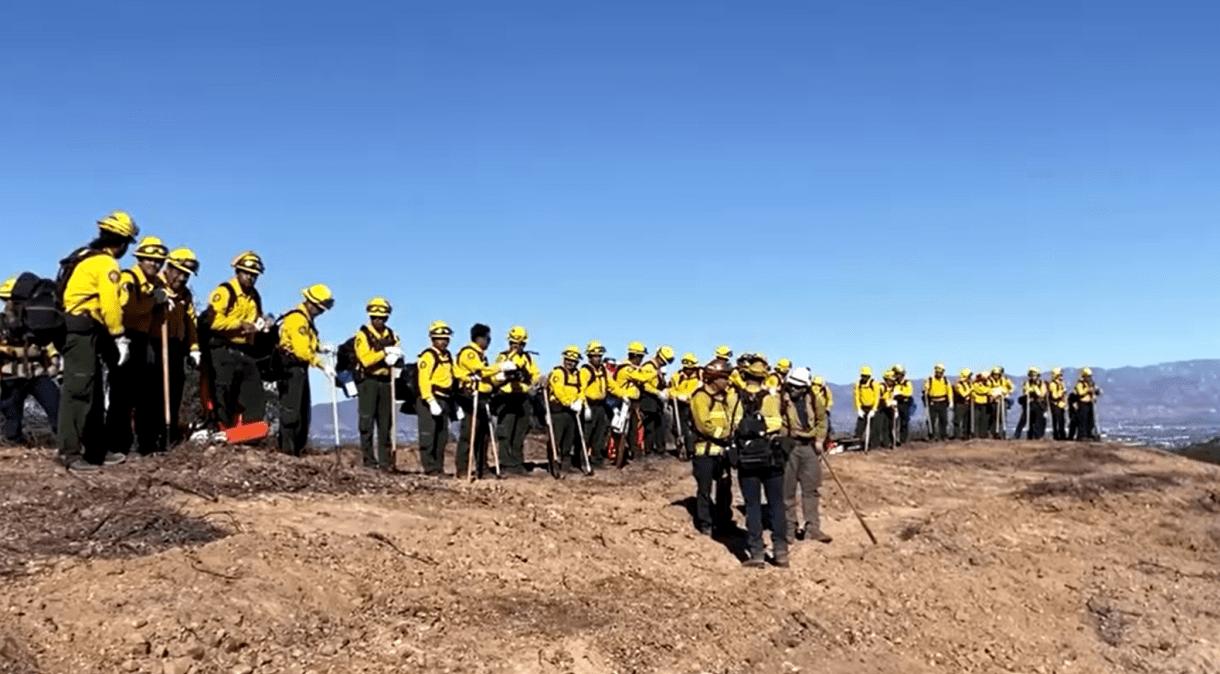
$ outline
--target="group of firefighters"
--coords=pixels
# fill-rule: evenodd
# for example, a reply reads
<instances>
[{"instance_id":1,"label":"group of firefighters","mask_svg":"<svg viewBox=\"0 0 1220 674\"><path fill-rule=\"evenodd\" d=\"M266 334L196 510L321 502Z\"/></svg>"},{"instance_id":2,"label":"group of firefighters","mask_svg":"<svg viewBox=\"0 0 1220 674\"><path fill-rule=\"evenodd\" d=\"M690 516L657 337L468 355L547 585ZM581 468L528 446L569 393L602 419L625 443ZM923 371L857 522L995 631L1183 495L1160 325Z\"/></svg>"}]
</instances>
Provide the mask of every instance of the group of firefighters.
<instances>
[{"instance_id":1,"label":"group of firefighters","mask_svg":"<svg viewBox=\"0 0 1220 674\"><path fill-rule=\"evenodd\" d=\"M215 431L265 425L264 382L273 382L279 401L278 446L296 456L306 448L310 423L309 367L316 368L358 396L360 442L366 467L392 469L398 410L417 415L420 460L425 474L442 475L451 421L460 422L455 465L458 476L525 474L525 438L537 420L544 420L552 469L590 471L609 460L617 463L665 451L667 430L675 435L678 456L690 460L697 487L694 512L697 529L710 535L732 523L730 469L735 469L747 511L748 566L764 565L762 496L771 512L773 563L787 566L788 548L797 539L831 542L820 528L818 503L822 455L830 444L833 395L824 380L782 358L773 365L760 353L735 354L721 345L708 363L686 352L671 377L665 369L678 359L673 347L629 343L624 361L616 362L599 341L563 348L560 364L544 375L527 347L528 331L516 325L507 332L508 348L489 358L491 327L474 324L467 344L451 353L452 328L441 320L428 326L429 345L409 364L397 334L387 325L393 309L387 298L375 297L366 303L367 322L340 348L321 344L314 320L335 305L332 291L321 283L302 289L300 303L276 319L265 313L256 285L266 268L258 254L246 250L232 259L233 277L216 287L198 316L188 283L199 272L199 261L189 248L170 249L158 237L143 237L129 214L117 210L98 221L98 237L60 262L56 296L63 316L63 335L50 344L5 343L1 349L5 438L20 440L21 409L27 396L35 396L57 432L60 458L70 470L87 470L124 461L129 453L156 454L181 439L179 416L187 368L201 371L201 400ZM964 369L953 382L940 364L922 386L930 440L1002 438L1015 386L1000 367L975 375ZM1032 367L1021 388L1019 434L1027 426L1029 439L1043 438L1049 410L1055 440L1096 438L1094 404L1100 394L1087 368L1070 391L1057 368L1048 382ZM854 388L856 436L866 448L908 443L915 391L903 366L893 366L877 381L865 366ZM19 279L9 279L0 288L11 323L30 310L14 308ZM118 262L134 244L135 265L123 270ZM51 382L62 374L62 391Z\"/></svg>"}]
</instances>

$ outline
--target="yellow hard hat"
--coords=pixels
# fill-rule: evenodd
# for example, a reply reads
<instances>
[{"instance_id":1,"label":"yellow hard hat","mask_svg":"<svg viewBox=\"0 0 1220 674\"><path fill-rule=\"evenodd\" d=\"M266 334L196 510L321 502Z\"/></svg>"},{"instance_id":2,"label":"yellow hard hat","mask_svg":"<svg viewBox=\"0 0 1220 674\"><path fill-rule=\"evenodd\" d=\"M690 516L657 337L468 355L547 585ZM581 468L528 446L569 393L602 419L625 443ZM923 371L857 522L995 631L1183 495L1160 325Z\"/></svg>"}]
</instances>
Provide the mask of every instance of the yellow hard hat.
<instances>
[{"instance_id":1,"label":"yellow hard hat","mask_svg":"<svg viewBox=\"0 0 1220 674\"><path fill-rule=\"evenodd\" d=\"M633 341L628 344L627 351L628 355L645 355L648 351L644 344L639 341Z\"/></svg>"},{"instance_id":2,"label":"yellow hard hat","mask_svg":"<svg viewBox=\"0 0 1220 674\"><path fill-rule=\"evenodd\" d=\"M969 378L972 374L971 370L967 368L963 368L958 375L963 378Z\"/></svg>"},{"instance_id":3,"label":"yellow hard hat","mask_svg":"<svg viewBox=\"0 0 1220 674\"><path fill-rule=\"evenodd\" d=\"M178 248L169 253L167 259L167 264L172 267L188 274L197 274L200 267L198 259L194 252L188 248Z\"/></svg>"},{"instance_id":4,"label":"yellow hard hat","mask_svg":"<svg viewBox=\"0 0 1220 674\"><path fill-rule=\"evenodd\" d=\"M164 261L168 256L169 252L167 247L160 238L153 236L146 236L138 244L134 252L135 258Z\"/></svg>"},{"instance_id":5,"label":"yellow hard hat","mask_svg":"<svg viewBox=\"0 0 1220 674\"><path fill-rule=\"evenodd\" d=\"M684 367L697 367L699 363L697 356L692 353L688 352L682 355L681 362Z\"/></svg>"},{"instance_id":6,"label":"yellow hard hat","mask_svg":"<svg viewBox=\"0 0 1220 674\"><path fill-rule=\"evenodd\" d=\"M437 320L432 322L429 326L428 332L430 337L439 338L447 338L452 336L453 332L449 325L444 320Z\"/></svg>"},{"instance_id":7,"label":"yellow hard hat","mask_svg":"<svg viewBox=\"0 0 1220 674\"><path fill-rule=\"evenodd\" d=\"M574 345L568 345L562 352L562 356L564 360L580 361L581 357L581 354L578 346Z\"/></svg>"},{"instance_id":8,"label":"yellow hard hat","mask_svg":"<svg viewBox=\"0 0 1220 674\"><path fill-rule=\"evenodd\" d=\"M784 373L788 372L792 366L790 359L784 358L780 358L777 362L775 366L776 372Z\"/></svg>"},{"instance_id":9,"label":"yellow hard hat","mask_svg":"<svg viewBox=\"0 0 1220 674\"><path fill-rule=\"evenodd\" d=\"M508 333L508 341L511 343L525 343L528 338L528 334L525 328L521 326L512 326Z\"/></svg>"},{"instance_id":10,"label":"yellow hard hat","mask_svg":"<svg viewBox=\"0 0 1220 674\"><path fill-rule=\"evenodd\" d=\"M1052 375L1057 377L1062 376L1062 368L1058 367L1056 367L1052 369Z\"/></svg>"},{"instance_id":11,"label":"yellow hard hat","mask_svg":"<svg viewBox=\"0 0 1220 674\"><path fill-rule=\"evenodd\" d=\"M871 367L866 365L861 367L859 375L863 376L867 376L871 377L873 374Z\"/></svg>"},{"instance_id":12,"label":"yellow hard hat","mask_svg":"<svg viewBox=\"0 0 1220 674\"><path fill-rule=\"evenodd\" d=\"M666 363L672 363L675 358L675 351L671 346L663 345L657 349L657 355Z\"/></svg>"},{"instance_id":13,"label":"yellow hard hat","mask_svg":"<svg viewBox=\"0 0 1220 674\"><path fill-rule=\"evenodd\" d=\"M744 376L756 379L765 379L769 373L767 364L761 360L753 360L744 370Z\"/></svg>"},{"instance_id":14,"label":"yellow hard hat","mask_svg":"<svg viewBox=\"0 0 1220 674\"><path fill-rule=\"evenodd\" d=\"M260 256L252 251L245 251L236 256L232 261L231 265L235 270L248 272L257 275L262 275L265 271L265 266Z\"/></svg>"},{"instance_id":15,"label":"yellow hard hat","mask_svg":"<svg viewBox=\"0 0 1220 674\"><path fill-rule=\"evenodd\" d=\"M819 386L824 385L825 381L823 376L815 376L813 380L813 384Z\"/></svg>"},{"instance_id":16,"label":"yellow hard hat","mask_svg":"<svg viewBox=\"0 0 1220 674\"><path fill-rule=\"evenodd\" d=\"M599 341L595 340L588 341L586 348L586 353L590 355L605 355L606 350L603 344Z\"/></svg>"},{"instance_id":17,"label":"yellow hard hat","mask_svg":"<svg viewBox=\"0 0 1220 674\"><path fill-rule=\"evenodd\" d=\"M720 358L727 359L731 359L733 355L731 348L726 345L721 345L716 348L714 353L715 357Z\"/></svg>"},{"instance_id":18,"label":"yellow hard hat","mask_svg":"<svg viewBox=\"0 0 1220 674\"><path fill-rule=\"evenodd\" d=\"M891 368L887 370L883 373L883 378L888 380L895 378L897 373Z\"/></svg>"},{"instance_id":19,"label":"yellow hard hat","mask_svg":"<svg viewBox=\"0 0 1220 674\"><path fill-rule=\"evenodd\" d=\"M333 307L334 303L334 297L329 287L323 284L316 284L302 290L302 294L306 301L324 309L329 309Z\"/></svg>"},{"instance_id":20,"label":"yellow hard hat","mask_svg":"<svg viewBox=\"0 0 1220 674\"><path fill-rule=\"evenodd\" d=\"M16 277L10 277L0 284L0 299L7 300L11 299L13 291L16 281Z\"/></svg>"},{"instance_id":21,"label":"yellow hard hat","mask_svg":"<svg viewBox=\"0 0 1220 674\"><path fill-rule=\"evenodd\" d=\"M116 210L105 216L97 221L97 225L101 231L112 233L133 241L139 236L139 229L130 215L126 211Z\"/></svg>"},{"instance_id":22,"label":"yellow hard hat","mask_svg":"<svg viewBox=\"0 0 1220 674\"><path fill-rule=\"evenodd\" d=\"M1002 370L1003 369L998 366L996 366L991 369L991 374L993 375L997 375L1002 374Z\"/></svg>"},{"instance_id":23,"label":"yellow hard hat","mask_svg":"<svg viewBox=\"0 0 1220 674\"><path fill-rule=\"evenodd\" d=\"M946 370L946 366L942 363L939 363L934 366L934 371L943 372Z\"/></svg>"},{"instance_id":24,"label":"yellow hard hat","mask_svg":"<svg viewBox=\"0 0 1220 674\"><path fill-rule=\"evenodd\" d=\"M1035 366L1030 366L1028 369L1028 373L1031 374L1041 374L1041 372L1039 368Z\"/></svg>"},{"instance_id":25,"label":"yellow hard hat","mask_svg":"<svg viewBox=\"0 0 1220 674\"><path fill-rule=\"evenodd\" d=\"M906 371L904 366L900 364L895 364L891 369L894 374L905 374Z\"/></svg>"},{"instance_id":26,"label":"yellow hard hat","mask_svg":"<svg viewBox=\"0 0 1220 674\"><path fill-rule=\"evenodd\" d=\"M366 313L371 317L379 317L386 318L390 316L392 312L392 307L389 301L383 297L374 297L367 302L366 309Z\"/></svg>"},{"instance_id":27,"label":"yellow hard hat","mask_svg":"<svg viewBox=\"0 0 1220 674\"><path fill-rule=\"evenodd\" d=\"M1092 376L1093 373L1091 369L1092 368L1086 367L1082 369L1081 374L1083 376Z\"/></svg>"}]
</instances>

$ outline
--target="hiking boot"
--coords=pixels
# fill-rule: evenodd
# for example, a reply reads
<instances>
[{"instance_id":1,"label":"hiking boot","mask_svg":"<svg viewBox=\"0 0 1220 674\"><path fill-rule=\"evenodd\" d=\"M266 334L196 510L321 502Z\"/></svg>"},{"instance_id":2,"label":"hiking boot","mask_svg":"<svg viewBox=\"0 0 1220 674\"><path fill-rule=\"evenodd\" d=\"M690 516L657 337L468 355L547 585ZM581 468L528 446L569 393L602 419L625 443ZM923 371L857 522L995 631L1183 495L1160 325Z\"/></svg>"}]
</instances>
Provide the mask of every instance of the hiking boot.
<instances>
[{"instance_id":1,"label":"hiking boot","mask_svg":"<svg viewBox=\"0 0 1220 674\"><path fill-rule=\"evenodd\" d=\"M833 538L827 534L819 530L806 533L806 538L809 540L825 544L830 544L833 540Z\"/></svg>"},{"instance_id":2,"label":"hiking boot","mask_svg":"<svg viewBox=\"0 0 1220 674\"><path fill-rule=\"evenodd\" d=\"M108 452L105 456L102 463L106 466L120 465L127 461L127 455L122 453Z\"/></svg>"},{"instance_id":3,"label":"hiking boot","mask_svg":"<svg viewBox=\"0 0 1220 674\"><path fill-rule=\"evenodd\" d=\"M698 533L701 535L711 537L713 536L713 528L709 526L700 526L698 529Z\"/></svg>"},{"instance_id":4,"label":"hiking boot","mask_svg":"<svg viewBox=\"0 0 1220 674\"><path fill-rule=\"evenodd\" d=\"M795 539L802 541L806 539L807 534L807 530L805 527L801 527L795 530ZM791 544L791 537L789 536Z\"/></svg>"},{"instance_id":5,"label":"hiking boot","mask_svg":"<svg viewBox=\"0 0 1220 674\"><path fill-rule=\"evenodd\" d=\"M765 568L766 564L765 558L762 554L752 555L741 562L741 565L746 568Z\"/></svg>"},{"instance_id":6,"label":"hiking boot","mask_svg":"<svg viewBox=\"0 0 1220 674\"><path fill-rule=\"evenodd\" d=\"M786 568L790 567L789 554L787 550L784 550L775 552L773 559L775 566L782 568Z\"/></svg>"},{"instance_id":7,"label":"hiking boot","mask_svg":"<svg viewBox=\"0 0 1220 674\"><path fill-rule=\"evenodd\" d=\"M102 466L98 464L91 463L79 457L69 460L65 458L65 466L67 470L78 472L90 472L100 470Z\"/></svg>"}]
</instances>

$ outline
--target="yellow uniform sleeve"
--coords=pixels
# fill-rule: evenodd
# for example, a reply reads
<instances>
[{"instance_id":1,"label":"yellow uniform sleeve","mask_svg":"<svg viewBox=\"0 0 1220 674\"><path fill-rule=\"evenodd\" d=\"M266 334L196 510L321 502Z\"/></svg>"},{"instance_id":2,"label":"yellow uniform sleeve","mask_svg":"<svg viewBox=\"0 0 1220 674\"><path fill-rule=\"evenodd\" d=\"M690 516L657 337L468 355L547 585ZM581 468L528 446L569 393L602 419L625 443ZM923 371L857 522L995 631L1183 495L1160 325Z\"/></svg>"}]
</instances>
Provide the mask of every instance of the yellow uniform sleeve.
<instances>
[{"instance_id":1,"label":"yellow uniform sleeve","mask_svg":"<svg viewBox=\"0 0 1220 674\"><path fill-rule=\"evenodd\" d=\"M369 342L364 329L359 329L355 335L353 345L356 357L359 363L366 371L375 366L384 362L385 354L383 350L374 350Z\"/></svg>"},{"instance_id":2,"label":"yellow uniform sleeve","mask_svg":"<svg viewBox=\"0 0 1220 674\"><path fill-rule=\"evenodd\" d=\"M279 331L281 349L300 361L316 367L321 367L321 362L317 352L317 337L301 310L289 312L283 319Z\"/></svg>"},{"instance_id":3,"label":"yellow uniform sleeve","mask_svg":"<svg viewBox=\"0 0 1220 674\"><path fill-rule=\"evenodd\" d=\"M461 378L467 378L476 374L484 379L491 378L499 372L499 368L495 365L485 364L477 351L472 348L465 348L460 354L455 369L455 373L460 373Z\"/></svg>"},{"instance_id":4,"label":"yellow uniform sleeve","mask_svg":"<svg viewBox=\"0 0 1220 674\"><path fill-rule=\"evenodd\" d=\"M99 310L104 325L112 336L122 335L124 331L122 316L123 311L121 302L119 281L120 269L117 260L108 255L98 255L80 264L84 265L98 259L100 268L97 279L97 287Z\"/></svg>"},{"instance_id":5,"label":"yellow uniform sleeve","mask_svg":"<svg viewBox=\"0 0 1220 674\"><path fill-rule=\"evenodd\" d=\"M418 385L420 396L425 402L429 402L434 398L432 378L434 369L436 368L437 360L433 351L429 349L420 354L417 362L418 376Z\"/></svg>"},{"instance_id":6,"label":"yellow uniform sleeve","mask_svg":"<svg viewBox=\"0 0 1220 674\"><path fill-rule=\"evenodd\" d=\"M548 389L550 393L550 397L552 401L564 406L570 406L581 398L581 389L568 383L566 373L562 368L555 368L551 372L548 378Z\"/></svg>"},{"instance_id":7,"label":"yellow uniform sleeve","mask_svg":"<svg viewBox=\"0 0 1220 674\"><path fill-rule=\"evenodd\" d=\"M621 365L616 372L615 378L611 387L617 397L626 400L638 400L640 396L640 383L638 373L634 365Z\"/></svg>"},{"instance_id":8,"label":"yellow uniform sleeve","mask_svg":"<svg viewBox=\"0 0 1220 674\"><path fill-rule=\"evenodd\" d=\"M245 322L238 312L238 298L229 299L235 290L227 283L216 288L210 296L209 304L213 310L212 328L217 331L234 331L240 328L242 323ZM233 310L225 311L231 303Z\"/></svg>"}]
</instances>

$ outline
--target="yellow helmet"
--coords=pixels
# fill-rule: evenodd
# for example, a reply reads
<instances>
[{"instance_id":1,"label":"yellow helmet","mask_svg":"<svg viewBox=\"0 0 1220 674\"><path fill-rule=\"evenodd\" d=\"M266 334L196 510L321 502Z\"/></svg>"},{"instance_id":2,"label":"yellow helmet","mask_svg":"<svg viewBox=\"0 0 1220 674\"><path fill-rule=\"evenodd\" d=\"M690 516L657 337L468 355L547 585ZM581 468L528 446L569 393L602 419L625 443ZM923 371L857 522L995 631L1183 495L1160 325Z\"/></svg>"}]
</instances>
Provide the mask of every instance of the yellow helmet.
<instances>
[{"instance_id":1,"label":"yellow helmet","mask_svg":"<svg viewBox=\"0 0 1220 674\"><path fill-rule=\"evenodd\" d=\"M13 291L16 281L16 277L11 277L0 283L0 299L7 301L11 299Z\"/></svg>"},{"instance_id":2,"label":"yellow helmet","mask_svg":"<svg viewBox=\"0 0 1220 674\"><path fill-rule=\"evenodd\" d=\"M564 360L579 361L581 358L581 354L578 346L574 345L568 345L562 352L562 356Z\"/></svg>"},{"instance_id":3,"label":"yellow helmet","mask_svg":"<svg viewBox=\"0 0 1220 674\"><path fill-rule=\"evenodd\" d=\"M721 345L716 348L714 354L716 358L731 359L733 355L733 351L729 346L725 345Z\"/></svg>"},{"instance_id":4,"label":"yellow helmet","mask_svg":"<svg viewBox=\"0 0 1220 674\"><path fill-rule=\"evenodd\" d=\"M1062 368L1058 367L1056 367L1052 369L1052 375L1056 377L1058 377L1062 376L1063 372L1062 373Z\"/></svg>"},{"instance_id":5,"label":"yellow helmet","mask_svg":"<svg viewBox=\"0 0 1220 674\"><path fill-rule=\"evenodd\" d=\"M430 323L428 331L430 337L439 338L443 338L452 337L453 331L444 320L437 320Z\"/></svg>"},{"instance_id":6,"label":"yellow helmet","mask_svg":"<svg viewBox=\"0 0 1220 674\"><path fill-rule=\"evenodd\" d=\"M883 374L883 378L887 380L894 379L897 373L891 368L886 370Z\"/></svg>"},{"instance_id":7,"label":"yellow helmet","mask_svg":"<svg viewBox=\"0 0 1220 674\"><path fill-rule=\"evenodd\" d=\"M302 290L302 294L306 301L315 305L323 309L329 309L333 307L334 303L334 297L329 287L323 284L316 284Z\"/></svg>"},{"instance_id":8,"label":"yellow helmet","mask_svg":"<svg viewBox=\"0 0 1220 674\"><path fill-rule=\"evenodd\" d=\"M644 355L649 352L643 343L639 341L633 341L628 344L627 351L628 355Z\"/></svg>"},{"instance_id":9,"label":"yellow helmet","mask_svg":"<svg viewBox=\"0 0 1220 674\"><path fill-rule=\"evenodd\" d=\"M389 301L383 297L374 297L367 302L366 309L366 313L371 317L379 317L386 318L390 316L392 312L392 307Z\"/></svg>"},{"instance_id":10,"label":"yellow helmet","mask_svg":"<svg viewBox=\"0 0 1220 674\"><path fill-rule=\"evenodd\" d=\"M895 364L891 369L895 375L900 374L905 374L906 371L904 366L900 364Z\"/></svg>"},{"instance_id":11,"label":"yellow helmet","mask_svg":"<svg viewBox=\"0 0 1220 674\"><path fill-rule=\"evenodd\" d=\"M780 358L777 362L775 366L776 371L780 373L787 373L791 369L792 365L790 359L784 358Z\"/></svg>"},{"instance_id":12,"label":"yellow helmet","mask_svg":"<svg viewBox=\"0 0 1220 674\"><path fill-rule=\"evenodd\" d=\"M744 376L754 379L764 379L769 375L767 364L762 360L753 360L743 371Z\"/></svg>"},{"instance_id":13,"label":"yellow helmet","mask_svg":"<svg viewBox=\"0 0 1220 674\"><path fill-rule=\"evenodd\" d=\"M512 326L508 333L508 341L511 343L525 343L528 338L528 334L525 328L521 326Z\"/></svg>"},{"instance_id":14,"label":"yellow helmet","mask_svg":"<svg viewBox=\"0 0 1220 674\"><path fill-rule=\"evenodd\" d=\"M134 252L135 258L164 261L168 256L169 252L167 247L160 238L153 236L145 236L139 243Z\"/></svg>"},{"instance_id":15,"label":"yellow helmet","mask_svg":"<svg viewBox=\"0 0 1220 674\"><path fill-rule=\"evenodd\" d=\"M972 374L971 370L967 368L963 368L958 375L963 378L969 378Z\"/></svg>"},{"instance_id":16,"label":"yellow helmet","mask_svg":"<svg viewBox=\"0 0 1220 674\"><path fill-rule=\"evenodd\" d=\"M1002 374L1002 370L1003 369L998 366L996 366L991 369L991 374L994 375L998 375Z\"/></svg>"},{"instance_id":17,"label":"yellow helmet","mask_svg":"<svg viewBox=\"0 0 1220 674\"><path fill-rule=\"evenodd\" d=\"M252 251L245 251L236 256L232 261L231 265L235 270L248 272L257 275L262 275L265 271L265 266L260 256Z\"/></svg>"},{"instance_id":18,"label":"yellow helmet","mask_svg":"<svg viewBox=\"0 0 1220 674\"><path fill-rule=\"evenodd\" d=\"M1094 374L1093 373L1091 369L1092 368L1086 367L1082 369L1081 374L1083 376L1091 376Z\"/></svg>"},{"instance_id":19,"label":"yellow helmet","mask_svg":"<svg viewBox=\"0 0 1220 674\"><path fill-rule=\"evenodd\" d=\"M683 367L697 367L699 363L697 356L692 353L688 352L682 355L681 363Z\"/></svg>"},{"instance_id":20,"label":"yellow helmet","mask_svg":"<svg viewBox=\"0 0 1220 674\"><path fill-rule=\"evenodd\" d=\"M934 366L934 372L943 372L946 370L946 366L942 363L939 363Z\"/></svg>"},{"instance_id":21,"label":"yellow helmet","mask_svg":"<svg viewBox=\"0 0 1220 674\"><path fill-rule=\"evenodd\" d=\"M658 348L657 355L666 363L672 363L675 358L675 351L671 346L663 345Z\"/></svg>"},{"instance_id":22,"label":"yellow helmet","mask_svg":"<svg viewBox=\"0 0 1220 674\"><path fill-rule=\"evenodd\" d=\"M825 382L824 377L820 376L815 376L812 383L817 386L822 386Z\"/></svg>"},{"instance_id":23,"label":"yellow helmet","mask_svg":"<svg viewBox=\"0 0 1220 674\"><path fill-rule=\"evenodd\" d=\"M97 223L99 230L120 236L133 241L139 236L139 229L130 215L126 211L116 210L98 220Z\"/></svg>"},{"instance_id":24,"label":"yellow helmet","mask_svg":"<svg viewBox=\"0 0 1220 674\"><path fill-rule=\"evenodd\" d=\"M605 355L606 350L602 343L596 340L592 340L588 342L586 349L586 353L590 355Z\"/></svg>"},{"instance_id":25,"label":"yellow helmet","mask_svg":"<svg viewBox=\"0 0 1220 674\"><path fill-rule=\"evenodd\" d=\"M178 248L169 253L167 259L167 264L172 267L188 274L197 274L200 266L198 259L193 251L188 248Z\"/></svg>"},{"instance_id":26,"label":"yellow helmet","mask_svg":"<svg viewBox=\"0 0 1220 674\"><path fill-rule=\"evenodd\" d=\"M1032 375L1033 374L1041 374L1041 372L1039 368L1035 366L1030 366L1028 369L1028 373Z\"/></svg>"},{"instance_id":27,"label":"yellow helmet","mask_svg":"<svg viewBox=\"0 0 1220 674\"><path fill-rule=\"evenodd\" d=\"M861 367L859 374L862 376L867 376L871 377L873 374L871 367L866 365Z\"/></svg>"}]
</instances>

